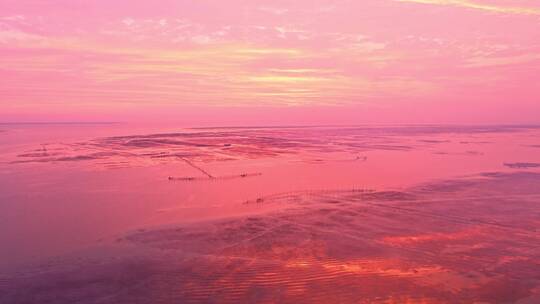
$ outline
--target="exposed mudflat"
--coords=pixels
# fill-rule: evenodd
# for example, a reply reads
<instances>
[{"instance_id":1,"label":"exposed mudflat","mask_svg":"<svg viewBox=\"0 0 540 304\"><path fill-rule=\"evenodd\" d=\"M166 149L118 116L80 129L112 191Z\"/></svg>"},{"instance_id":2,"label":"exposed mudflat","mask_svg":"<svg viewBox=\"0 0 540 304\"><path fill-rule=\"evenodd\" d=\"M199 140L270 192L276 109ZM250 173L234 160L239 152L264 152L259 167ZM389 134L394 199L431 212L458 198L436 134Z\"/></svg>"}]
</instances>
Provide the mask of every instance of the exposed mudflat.
<instances>
[{"instance_id":1,"label":"exposed mudflat","mask_svg":"<svg viewBox=\"0 0 540 304\"><path fill-rule=\"evenodd\" d=\"M280 204L282 208L253 216L242 216L226 219L138 230L121 235L110 246L25 269L2 278L1 303L338 303L538 303L540 299L540 207L540 173L489 173L480 175L423 184L400 191L375 191L364 189L286 193L247 203Z\"/></svg>"}]
</instances>

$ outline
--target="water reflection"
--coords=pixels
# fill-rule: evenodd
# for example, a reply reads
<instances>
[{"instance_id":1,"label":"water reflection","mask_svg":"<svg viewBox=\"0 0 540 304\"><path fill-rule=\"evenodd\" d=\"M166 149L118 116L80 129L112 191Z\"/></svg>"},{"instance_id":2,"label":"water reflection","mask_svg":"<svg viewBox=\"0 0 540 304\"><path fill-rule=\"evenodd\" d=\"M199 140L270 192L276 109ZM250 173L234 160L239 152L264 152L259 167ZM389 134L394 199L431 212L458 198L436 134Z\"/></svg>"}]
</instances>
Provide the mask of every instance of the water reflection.
<instances>
[{"instance_id":1,"label":"water reflection","mask_svg":"<svg viewBox=\"0 0 540 304\"><path fill-rule=\"evenodd\" d=\"M540 175L534 166L507 166L540 162L535 146L539 133L535 128L497 127L431 127L202 130L145 135L107 136L86 140L47 142L38 141L9 148L0 169L0 178L3 184L0 240L5 244L1 259L10 263L20 259L22 264L5 268L0 277L0 303L239 303L534 303L540 301L537 264L540 255L538 230L540 219L537 206L540 198ZM27 254L33 252L34 260L29 265ZM248 172L257 174L239 178Z\"/></svg>"}]
</instances>

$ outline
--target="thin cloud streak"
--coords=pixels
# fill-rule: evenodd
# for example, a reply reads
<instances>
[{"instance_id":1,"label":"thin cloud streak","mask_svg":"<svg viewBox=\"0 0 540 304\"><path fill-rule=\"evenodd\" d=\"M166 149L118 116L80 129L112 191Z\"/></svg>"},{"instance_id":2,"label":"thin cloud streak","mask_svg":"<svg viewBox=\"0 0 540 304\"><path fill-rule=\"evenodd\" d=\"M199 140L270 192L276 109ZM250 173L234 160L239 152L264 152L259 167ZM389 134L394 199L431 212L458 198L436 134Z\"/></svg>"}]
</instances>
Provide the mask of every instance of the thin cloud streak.
<instances>
[{"instance_id":1,"label":"thin cloud streak","mask_svg":"<svg viewBox=\"0 0 540 304\"><path fill-rule=\"evenodd\" d=\"M459 7L479 10L489 12L507 14L534 15L540 15L540 8L522 7L503 6L488 4L480 3L472 1L462 0L393 0L397 2L402 2L422 4L438 5Z\"/></svg>"}]
</instances>

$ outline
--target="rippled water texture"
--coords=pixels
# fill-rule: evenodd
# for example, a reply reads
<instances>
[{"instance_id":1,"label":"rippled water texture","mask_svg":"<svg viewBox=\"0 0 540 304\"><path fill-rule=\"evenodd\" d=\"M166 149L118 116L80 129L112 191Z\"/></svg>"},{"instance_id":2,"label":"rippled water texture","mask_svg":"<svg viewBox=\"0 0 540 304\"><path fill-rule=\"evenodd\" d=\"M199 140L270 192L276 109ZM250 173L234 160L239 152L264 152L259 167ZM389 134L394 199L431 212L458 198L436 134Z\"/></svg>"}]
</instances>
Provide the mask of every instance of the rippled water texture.
<instances>
[{"instance_id":1,"label":"rippled water texture","mask_svg":"<svg viewBox=\"0 0 540 304\"><path fill-rule=\"evenodd\" d=\"M0 303L425 303L540 303L540 129L532 126L401 126L353 127L176 129L137 129L121 125L0 125L0 245Z\"/></svg>"}]
</instances>

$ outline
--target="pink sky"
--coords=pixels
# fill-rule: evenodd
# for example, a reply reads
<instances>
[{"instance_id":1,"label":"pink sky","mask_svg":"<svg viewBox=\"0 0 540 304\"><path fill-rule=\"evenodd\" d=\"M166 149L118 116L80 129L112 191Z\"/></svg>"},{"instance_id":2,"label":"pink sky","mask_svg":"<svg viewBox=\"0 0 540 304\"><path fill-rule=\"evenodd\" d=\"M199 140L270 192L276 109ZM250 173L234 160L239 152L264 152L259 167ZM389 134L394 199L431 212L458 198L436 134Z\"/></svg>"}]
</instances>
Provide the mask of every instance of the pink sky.
<instances>
[{"instance_id":1,"label":"pink sky","mask_svg":"<svg viewBox=\"0 0 540 304\"><path fill-rule=\"evenodd\" d=\"M197 0L185 1L93 0L1 0L0 8L0 121L172 121L188 124L283 124L396 123L540 123L540 2L536 0L271 0Z\"/></svg>"}]
</instances>

